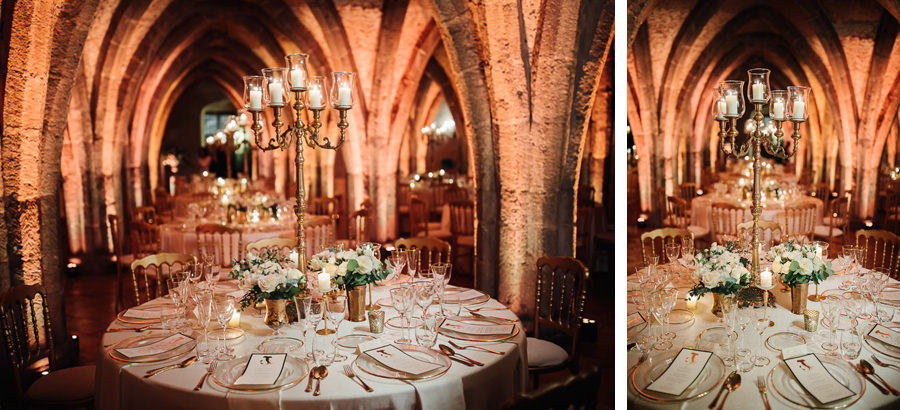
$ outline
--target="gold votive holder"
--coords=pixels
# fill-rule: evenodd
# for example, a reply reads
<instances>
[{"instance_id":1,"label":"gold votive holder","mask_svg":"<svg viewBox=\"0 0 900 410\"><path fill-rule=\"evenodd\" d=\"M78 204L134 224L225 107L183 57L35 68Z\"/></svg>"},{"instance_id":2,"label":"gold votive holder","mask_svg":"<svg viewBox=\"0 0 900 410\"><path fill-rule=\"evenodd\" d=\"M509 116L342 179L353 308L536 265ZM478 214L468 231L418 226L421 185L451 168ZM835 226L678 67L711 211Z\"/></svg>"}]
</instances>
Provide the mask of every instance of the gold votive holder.
<instances>
[{"instance_id":1,"label":"gold votive holder","mask_svg":"<svg viewBox=\"0 0 900 410\"><path fill-rule=\"evenodd\" d=\"M373 310L367 312L369 321L370 331L377 334L383 332L384 330L385 313L384 310Z\"/></svg>"},{"instance_id":2,"label":"gold votive holder","mask_svg":"<svg viewBox=\"0 0 900 410\"><path fill-rule=\"evenodd\" d=\"M813 332L817 331L817 327L818 323L819 313L817 310L807 309L804 314L804 320L805 330L809 332Z\"/></svg>"}]
</instances>

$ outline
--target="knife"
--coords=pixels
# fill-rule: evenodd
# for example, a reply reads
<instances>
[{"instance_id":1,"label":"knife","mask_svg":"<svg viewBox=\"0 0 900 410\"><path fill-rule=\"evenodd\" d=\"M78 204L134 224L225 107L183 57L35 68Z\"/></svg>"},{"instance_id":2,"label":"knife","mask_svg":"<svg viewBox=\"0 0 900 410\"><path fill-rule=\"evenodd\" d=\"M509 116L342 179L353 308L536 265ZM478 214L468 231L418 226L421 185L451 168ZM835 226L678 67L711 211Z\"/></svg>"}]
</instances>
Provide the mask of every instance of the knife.
<instances>
[{"instance_id":1,"label":"knife","mask_svg":"<svg viewBox=\"0 0 900 410\"><path fill-rule=\"evenodd\" d=\"M169 370L177 368L183 368L188 366L197 360L197 356L193 356L183 361L183 362L170 365L155 369L147 372L144 377L148 378L163 372Z\"/></svg>"}]
</instances>

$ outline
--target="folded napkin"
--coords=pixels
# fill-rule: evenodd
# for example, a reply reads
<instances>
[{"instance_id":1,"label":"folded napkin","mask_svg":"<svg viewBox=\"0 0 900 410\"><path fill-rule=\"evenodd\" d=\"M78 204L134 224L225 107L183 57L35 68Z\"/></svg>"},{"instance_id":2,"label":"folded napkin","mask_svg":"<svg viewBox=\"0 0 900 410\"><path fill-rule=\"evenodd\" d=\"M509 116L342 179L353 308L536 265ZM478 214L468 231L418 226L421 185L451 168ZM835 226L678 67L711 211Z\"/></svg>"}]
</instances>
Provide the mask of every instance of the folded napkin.
<instances>
[{"instance_id":1,"label":"folded napkin","mask_svg":"<svg viewBox=\"0 0 900 410\"><path fill-rule=\"evenodd\" d=\"M260 410L281 409L281 390L257 392L248 392L244 391L228 390L226 396L229 410Z\"/></svg>"},{"instance_id":2,"label":"folded napkin","mask_svg":"<svg viewBox=\"0 0 900 410\"><path fill-rule=\"evenodd\" d=\"M439 383L432 380L428 380L412 381L408 382L416 391L417 399L422 409L449 410L464 409L466 408L464 391L461 377L442 377Z\"/></svg>"}]
</instances>

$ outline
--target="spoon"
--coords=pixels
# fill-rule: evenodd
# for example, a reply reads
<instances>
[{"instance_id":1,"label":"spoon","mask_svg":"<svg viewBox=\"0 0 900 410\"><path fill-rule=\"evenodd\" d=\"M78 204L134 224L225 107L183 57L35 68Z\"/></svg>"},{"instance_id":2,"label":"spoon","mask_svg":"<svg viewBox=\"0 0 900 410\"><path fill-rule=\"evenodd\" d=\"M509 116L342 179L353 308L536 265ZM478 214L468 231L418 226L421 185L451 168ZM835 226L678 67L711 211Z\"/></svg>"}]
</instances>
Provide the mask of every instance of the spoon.
<instances>
[{"instance_id":1,"label":"spoon","mask_svg":"<svg viewBox=\"0 0 900 410\"><path fill-rule=\"evenodd\" d=\"M177 368L184 368L190 365L197 360L197 356L192 356L179 363L174 364L162 367L148 371L143 377L148 378L169 370Z\"/></svg>"},{"instance_id":2,"label":"spoon","mask_svg":"<svg viewBox=\"0 0 900 410\"><path fill-rule=\"evenodd\" d=\"M708 408L713 409L718 401L718 400L722 393L726 388L726 386L728 382L737 372L738 371L732 371L728 376L715 397L713 401L709 404Z\"/></svg>"},{"instance_id":3,"label":"spoon","mask_svg":"<svg viewBox=\"0 0 900 410\"><path fill-rule=\"evenodd\" d=\"M900 371L900 366L883 362L873 355L872 358L874 362L878 365L882 367L889 367L897 370Z\"/></svg>"},{"instance_id":4,"label":"spoon","mask_svg":"<svg viewBox=\"0 0 900 410\"><path fill-rule=\"evenodd\" d=\"M305 390L305 392L312 392L313 388L313 381L317 378L316 375L318 371L319 367L320 366L316 366L311 369L309 373L308 384Z\"/></svg>"},{"instance_id":5,"label":"spoon","mask_svg":"<svg viewBox=\"0 0 900 410\"><path fill-rule=\"evenodd\" d=\"M728 389L728 391L723 398L717 409L718 410L723 410L726 401L731 392L739 388L741 384L741 377L739 373L733 373L726 381L726 386Z\"/></svg>"},{"instance_id":6,"label":"spoon","mask_svg":"<svg viewBox=\"0 0 900 410\"><path fill-rule=\"evenodd\" d=\"M320 394L321 380L328 376L328 369L324 366L320 366L317 368L316 377L317 381L314 393L312 394L315 396L319 396Z\"/></svg>"},{"instance_id":7,"label":"spoon","mask_svg":"<svg viewBox=\"0 0 900 410\"><path fill-rule=\"evenodd\" d=\"M458 356L463 358L467 360L471 363L480 366L484 366L484 364L480 362L463 355L455 352L452 348L444 344L440 344L439 347L441 351L445 354L449 356Z\"/></svg>"},{"instance_id":8,"label":"spoon","mask_svg":"<svg viewBox=\"0 0 900 410\"><path fill-rule=\"evenodd\" d=\"M875 377L885 385L891 393L895 395L895 396L900 395L900 391L898 391L891 386L880 376L875 373L874 369L870 363L866 360L862 359L859 367L865 374L870 375Z\"/></svg>"}]
</instances>

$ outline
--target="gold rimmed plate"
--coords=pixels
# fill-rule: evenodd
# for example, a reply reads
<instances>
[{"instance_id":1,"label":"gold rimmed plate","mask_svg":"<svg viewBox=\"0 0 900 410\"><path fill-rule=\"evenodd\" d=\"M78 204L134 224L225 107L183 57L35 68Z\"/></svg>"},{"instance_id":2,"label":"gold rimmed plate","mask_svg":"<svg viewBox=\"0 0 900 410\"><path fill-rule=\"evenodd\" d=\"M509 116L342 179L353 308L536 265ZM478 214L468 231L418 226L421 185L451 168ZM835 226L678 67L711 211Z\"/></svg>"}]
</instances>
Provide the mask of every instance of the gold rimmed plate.
<instances>
[{"instance_id":1,"label":"gold rimmed plate","mask_svg":"<svg viewBox=\"0 0 900 410\"><path fill-rule=\"evenodd\" d=\"M673 309L666 318L665 321L669 324L674 325L678 325L687 323L694 319L694 314L690 310L684 309Z\"/></svg>"},{"instance_id":2,"label":"gold rimmed plate","mask_svg":"<svg viewBox=\"0 0 900 410\"><path fill-rule=\"evenodd\" d=\"M513 329L511 333L507 334L500 334L478 335L465 333L447 329L443 327L439 328L439 333L451 338L460 340L489 342L506 340L515 337L519 332L519 326L513 325ZM486 317L460 316L452 319L461 322L476 325L505 325L512 324L504 320Z\"/></svg>"},{"instance_id":3,"label":"gold rimmed plate","mask_svg":"<svg viewBox=\"0 0 900 410\"><path fill-rule=\"evenodd\" d=\"M806 344L806 339L801 335L791 332L779 332L773 334L766 339L766 345L769 349L780 352L784 349L804 344Z\"/></svg>"},{"instance_id":4,"label":"gold rimmed plate","mask_svg":"<svg viewBox=\"0 0 900 410\"><path fill-rule=\"evenodd\" d=\"M718 387L725 378L726 367L719 356L713 354L705 367L695 381L680 395L671 395L649 390L645 388L662 375L681 350L675 349L652 355L632 372L630 380L631 387L640 395L650 400L662 402L683 402L697 399L705 396Z\"/></svg>"},{"instance_id":5,"label":"gold rimmed plate","mask_svg":"<svg viewBox=\"0 0 900 410\"><path fill-rule=\"evenodd\" d=\"M267 391L284 389L296 385L306 377L309 371L308 365L306 361L287 355L282 372L274 384L268 385L234 385L235 381L243 374L245 369L249 362L250 355L246 355L226 362L219 362L210 377L215 383L223 387L231 390L246 391Z\"/></svg>"},{"instance_id":6,"label":"gold rimmed plate","mask_svg":"<svg viewBox=\"0 0 900 410\"><path fill-rule=\"evenodd\" d=\"M360 354L354 362L355 366L361 371L376 377L401 380L417 380L430 379L441 375L447 372L451 365L450 359L445 355L437 351L422 346L403 344L393 344L400 350L417 359L442 366L431 371L417 375L386 367L368 356L364 354Z\"/></svg>"},{"instance_id":7,"label":"gold rimmed plate","mask_svg":"<svg viewBox=\"0 0 900 410\"><path fill-rule=\"evenodd\" d=\"M269 338L260 343L256 348L260 353L273 354L287 353L291 354L297 351L303 347L303 341L299 339L290 337L279 336Z\"/></svg>"},{"instance_id":8,"label":"gold rimmed plate","mask_svg":"<svg viewBox=\"0 0 900 410\"><path fill-rule=\"evenodd\" d=\"M123 323L136 324L149 324L160 323L163 315L174 309L174 305L167 305L163 303L159 303L148 306L138 306L118 312L117 320ZM126 315L130 310L147 311L153 314L158 314L159 316L151 318L141 318Z\"/></svg>"},{"instance_id":9,"label":"gold rimmed plate","mask_svg":"<svg viewBox=\"0 0 900 410\"><path fill-rule=\"evenodd\" d=\"M119 352L118 349L135 348L149 345L160 341L174 335L172 333L162 333L158 334L151 334L141 335L121 340L110 347L107 354L112 358L119 361L130 363L148 363L164 361L180 357L193 351L197 343L196 338L190 341L167 351L156 354L141 356L129 357Z\"/></svg>"},{"instance_id":10,"label":"gold rimmed plate","mask_svg":"<svg viewBox=\"0 0 900 410\"><path fill-rule=\"evenodd\" d=\"M486 302L491 299L489 295L479 290L474 290L478 292L478 296L470 297L461 300L458 295L473 289L459 288L444 291L444 302L459 303L465 305L472 305Z\"/></svg>"},{"instance_id":11,"label":"gold rimmed plate","mask_svg":"<svg viewBox=\"0 0 900 410\"><path fill-rule=\"evenodd\" d=\"M866 335L863 338L866 344L870 349L896 360L900 360L900 348L895 347L884 343L876 339L873 339Z\"/></svg>"},{"instance_id":12,"label":"gold rimmed plate","mask_svg":"<svg viewBox=\"0 0 900 410\"><path fill-rule=\"evenodd\" d=\"M227 327L224 336L224 340L233 340L238 338L244 335L245 331L241 328ZM223 340L222 328L216 325L208 330L208 334L210 338L217 340Z\"/></svg>"},{"instance_id":13,"label":"gold rimmed plate","mask_svg":"<svg viewBox=\"0 0 900 410\"><path fill-rule=\"evenodd\" d=\"M862 375L852 369L848 363L838 358L817 355L826 370L839 382L855 393L852 397L825 404L820 403L803 388L786 366L783 361L776 364L768 374L767 381L769 388L779 396L791 403L804 408L817 409L839 409L851 406L859 400L865 392L866 385Z\"/></svg>"},{"instance_id":14,"label":"gold rimmed plate","mask_svg":"<svg viewBox=\"0 0 900 410\"><path fill-rule=\"evenodd\" d=\"M377 338L373 336L365 334L350 334L338 338L337 341L338 346L348 349L356 349L359 344L374 340Z\"/></svg>"}]
</instances>

